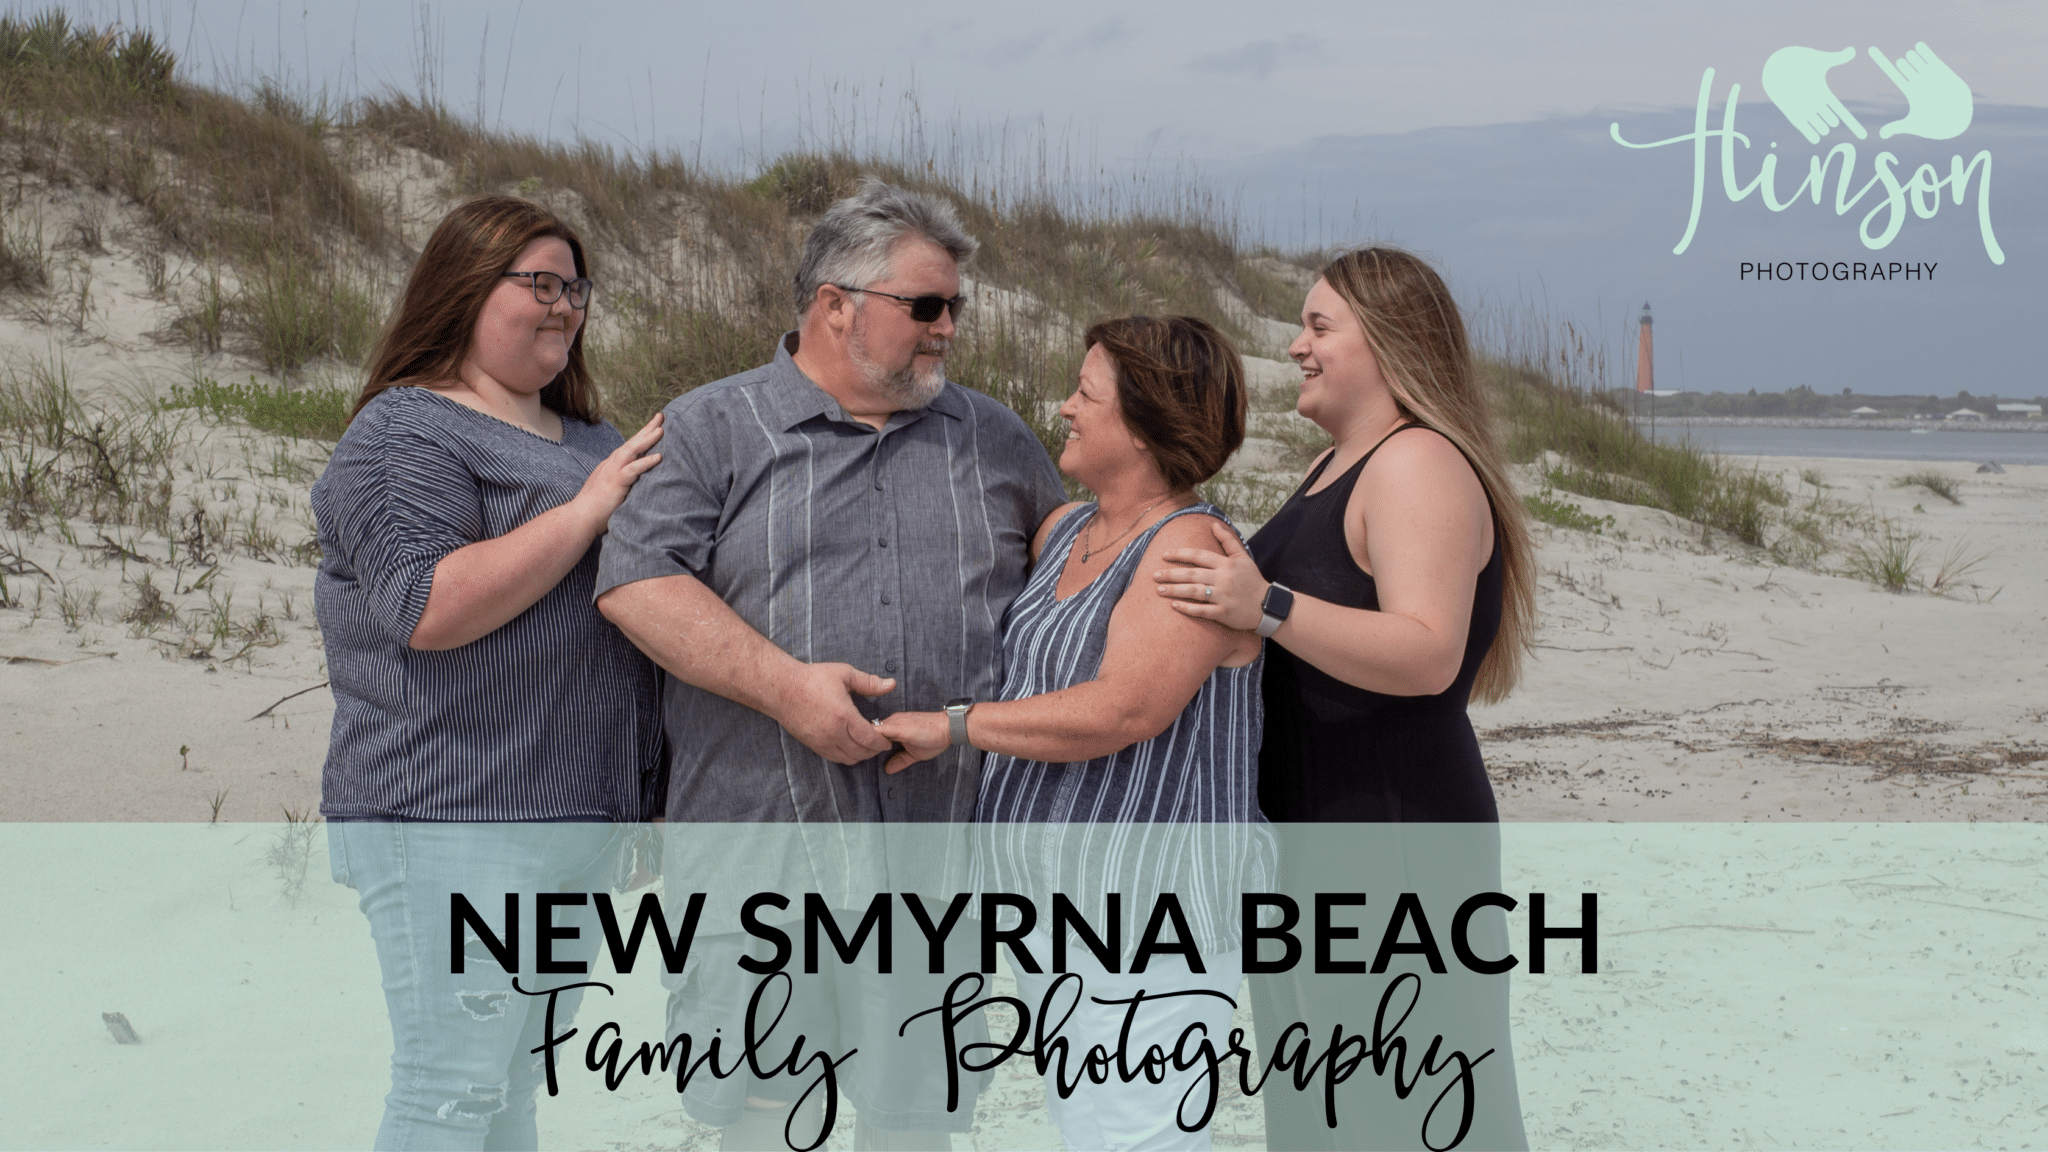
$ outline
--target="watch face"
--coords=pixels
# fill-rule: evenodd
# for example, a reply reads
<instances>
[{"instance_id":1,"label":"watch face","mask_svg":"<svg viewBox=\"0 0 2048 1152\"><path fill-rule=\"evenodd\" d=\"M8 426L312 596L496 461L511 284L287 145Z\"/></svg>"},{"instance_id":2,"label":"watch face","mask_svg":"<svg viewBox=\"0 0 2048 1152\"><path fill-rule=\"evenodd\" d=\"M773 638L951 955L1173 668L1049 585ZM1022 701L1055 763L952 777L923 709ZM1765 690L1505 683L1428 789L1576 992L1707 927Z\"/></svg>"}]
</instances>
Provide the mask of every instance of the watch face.
<instances>
[{"instance_id":1,"label":"watch face","mask_svg":"<svg viewBox=\"0 0 2048 1152\"><path fill-rule=\"evenodd\" d=\"M1291 610L1294 597L1291 590L1277 584L1270 584L1262 606L1263 614L1282 620L1286 619Z\"/></svg>"}]
</instances>

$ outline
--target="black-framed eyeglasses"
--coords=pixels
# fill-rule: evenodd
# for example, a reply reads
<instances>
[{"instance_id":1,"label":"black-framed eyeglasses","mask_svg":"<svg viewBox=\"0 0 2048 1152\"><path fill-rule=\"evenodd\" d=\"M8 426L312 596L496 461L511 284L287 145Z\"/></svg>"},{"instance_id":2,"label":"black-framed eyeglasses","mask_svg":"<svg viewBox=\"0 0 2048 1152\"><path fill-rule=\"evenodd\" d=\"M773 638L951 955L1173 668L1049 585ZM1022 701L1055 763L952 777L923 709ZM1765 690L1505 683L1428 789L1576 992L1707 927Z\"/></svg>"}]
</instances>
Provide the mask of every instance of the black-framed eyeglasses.
<instances>
[{"instance_id":1,"label":"black-framed eyeglasses","mask_svg":"<svg viewBox=\"0 0 2048 1152\"><path fill-rule=\"evenodd\" d=\"M566 294L571 307L578 310L586 309L595 288L591 279L580 277L566 281L557 274L545 271L521 272L504 272L503 278L529 278L535 299L539 304L550 305Z\"/></svg>"},{"instance_id":2,"label":"black-framed eyeglasses","mask_svg":"<svg viewBox=\"0 0 2048 1152\"><path fill-rule=\"evenodd\" d=\"M958 321L967 300L964 295L949 298L936 295L923 295L915 297L908 297L869 288L859 288L836 284L831 284L842 291L863 293L881 296L909 304L909 313L912 320L921 323L935 322L943 311L950 311L952 318Z\"/></svg>"}]
</instances>

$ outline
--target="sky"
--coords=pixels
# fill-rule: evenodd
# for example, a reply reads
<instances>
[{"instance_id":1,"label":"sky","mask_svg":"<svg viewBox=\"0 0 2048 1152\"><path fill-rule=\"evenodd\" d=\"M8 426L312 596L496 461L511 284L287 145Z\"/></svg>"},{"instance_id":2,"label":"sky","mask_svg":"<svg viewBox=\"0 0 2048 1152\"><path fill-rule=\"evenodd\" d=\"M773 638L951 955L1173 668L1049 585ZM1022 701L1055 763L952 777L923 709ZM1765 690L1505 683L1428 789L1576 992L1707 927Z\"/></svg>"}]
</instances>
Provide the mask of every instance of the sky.
<instances>
[{"instance_id":1,"label":"sky","mask_svg":"<svg viewBox=\"0 0 2048 1152\"><path fill-rule=\"evenodd\" d=\"M64 4L77 17L153 28L184 61L190 79L232 87L267 77L342 100L389 89L434 95L459 113L508 131L675 151L708 164L745 169L800 143L889 152L945 149L1017 175L1169 188L1193 177L1228 201L1249 237L1294 248L1386 240L1432 255L1471 306L1536 308L1611 340L1614 360L1632 364L1630 318L1653 303L1661 388L1907 392L2048 394L2048 370L2027 344L2048 268L2048 5L2036 3L1381 3L1318 5L1051 3L1029 6L648 3L269 3L259 0ZM1722 188L1717 138L1709 142L1701 212L1686 252L1673 253L1691 215L1692 147L1623 148L1691 132L1704 71L1711 68L1709 128L1718 129L1732 87L1738 95L1738 178L1747 183L1767 153L1780 157L1778 197L1791 197L1812 158L1845 141L1857 149L1851 193L1872 178L1878 152L1895 154L1902 183L1923 163L1935 179L1989 151L1992 261L1977 218L1981 165L1961 206L1944 191L1898 202L1904 225L1882 250L1858 238L1859 221L1886 193L1878 186L1845 215L1804 202L1774 213L1755 195L1730 203ZM1828 88L1870 131L1854 140L1843 125L1812 145L1762 91L1764 61L1787 46L1855 52L1826 75ZM1896 60L1924 42L1967 87L1974 118L1960 136L1878 135L1906 109L1905 95L1869 53ZM1763 283L1741 277L1741 263L1935 264L1931 280Z\"/></svg>"}]
</instances>

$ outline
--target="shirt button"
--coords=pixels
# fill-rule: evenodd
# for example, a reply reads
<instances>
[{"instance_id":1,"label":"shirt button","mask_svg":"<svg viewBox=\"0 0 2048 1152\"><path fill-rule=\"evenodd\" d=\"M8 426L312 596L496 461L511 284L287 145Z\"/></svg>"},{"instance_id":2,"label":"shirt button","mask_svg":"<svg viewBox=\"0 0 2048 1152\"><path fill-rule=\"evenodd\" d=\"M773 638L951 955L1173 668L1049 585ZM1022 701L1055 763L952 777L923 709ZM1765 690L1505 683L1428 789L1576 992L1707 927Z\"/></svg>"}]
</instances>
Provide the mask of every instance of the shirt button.
<instances>
[{"instance_id":1,"label":"shirt button","mask_svg":"<svg viewBox=\"0 0 2048 1152\"><path fill-rule=\"evenodd\" d=\"M897 668L897 661L892 659L885 662L885 671L894 672Z\"/></svg>"},{"instance_id":2,"label":"shirt button","mask_svg":"<svg viewBox=\"0 0 2048 1152\"><path fill-rule=\"evenodd\" d=\"M885 593L880 596L880 603L888 606L891 602L891 596Z\"/></svg>"},{"instance_id":3,"label":"shirt button","mask_svg":"<svg viewBox=\"0 0 2048 1152\"><path fill-rule=\"evenodd\" d=\"M877 477L874 482L874 487L878 490L884 489L884 481L879 477Z\"/></svg>"},{"instance_id":4,"label":"shirt button","mask_svg":"<svg viewBox=\"0 0 2048 1152\"><path fill-rule=\"evenodd\" d=\"M888 547L888 542L886 537L878 537L878 546L884 548Z\"/></svg>"},{"instance_id":5,"label":"shirt button","mask_svg":"<svg viewBox=\"0 0 2048 1152\"><path fill-rule=\"evenodd\" d=\"M896 796L896 789L892 787L887 790L887 797L893 800Z\"/></svg>"}]
</instances>

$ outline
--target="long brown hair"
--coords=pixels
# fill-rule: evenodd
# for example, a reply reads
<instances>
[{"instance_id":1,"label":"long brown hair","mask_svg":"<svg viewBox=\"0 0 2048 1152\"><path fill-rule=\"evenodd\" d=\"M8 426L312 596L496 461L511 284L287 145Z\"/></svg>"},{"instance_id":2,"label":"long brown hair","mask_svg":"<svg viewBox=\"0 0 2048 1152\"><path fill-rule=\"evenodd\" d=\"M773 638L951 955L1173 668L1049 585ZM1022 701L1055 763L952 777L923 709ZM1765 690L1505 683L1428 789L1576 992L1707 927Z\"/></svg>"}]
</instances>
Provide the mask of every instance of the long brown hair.
<instances>
[{"instance_id":1,"label":"long brown hair","mask_svg":"<svg viewBox=\"0 0 2048 1152\"><path fill-rule=\"evenodd\" d=\"M439 385L457 379L484 304L522 250L535 240L553 236L569 244L577 277L589 277L583 244L563 220L539 205L515 196L478 196L453 209L434 230L413 269L401 298L373 353L368 378L351 412L351 418L382 390L399 385ZM564 370L539 392L541 403L560 414L593 423L601 417L600 400L582 354L587 323L578 326Z\"/></svg>"},{"instance_id":2,"label":"long brown hair","mask_svg":"<svg viewBox=\"0 0 2048 1152\"><path fill-rule=\"evenodd\" d=\"M1445 436L1464 455L1487 493L1504 567L1504 594L1499 632L1479 667L1471 696L1481 704L1502 700L1518 682L1522 658L1534 640L1536 565L1521 503L1510 481L1505 454L1491 407L1474 373L1466 330L1454 300L1440 276L1422 259L1396 248L1376 246L1341 253L1322 270L1321 277L1351 306L1403 416Z\"/></svg>"},{"instance_id":3,"label":"long brown hair","mask_svg":"<svg viewBox=\"0 0 2048 1152\"><path fill-rule=\"evenodd\" d=\"M1115 366L1119 400L1125 425L1146 445L1165 482L1176 492L1190 489L1213 476L1244 441L1248 398L1242 359L1228 338L1199 318L1133 316L1097 322L1085 332L1084 346L1101 345Z\"/></svg>"}]
</instances>

